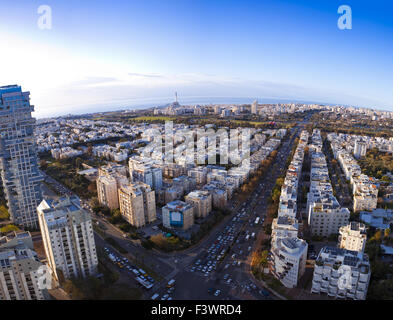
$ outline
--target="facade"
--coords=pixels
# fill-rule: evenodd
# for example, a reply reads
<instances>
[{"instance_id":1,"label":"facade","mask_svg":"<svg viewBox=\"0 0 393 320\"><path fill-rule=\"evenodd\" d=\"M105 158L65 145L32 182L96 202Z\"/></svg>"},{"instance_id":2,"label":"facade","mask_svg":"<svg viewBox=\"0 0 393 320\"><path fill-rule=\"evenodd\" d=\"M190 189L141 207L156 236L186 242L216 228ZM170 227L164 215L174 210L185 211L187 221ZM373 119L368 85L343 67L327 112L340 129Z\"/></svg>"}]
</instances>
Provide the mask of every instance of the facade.
<instances>
[{"instance_id":1,"label":"facade","mask_svg":"<svg viewBox=\"0 0 393 320\"><path fill-rule=\"evenodd\" d=\"M55 200L51 199L44 199L37 208L43 242L48 263L56 278L59 279L59 270L65 278L76 277L84 277L94 275L97 271L98 262L91 218L90 214L82 208L78 197L77 196L59 198Z\"/></svg>"},{"instance_id":2,"label":"facade","mask_svg":"<svg viewBox=\"0 0 393 320\"><path fill-rule=\"evenodd\" d=\"M162 215L163 223L164 227L171 229L179 229L186 230L190 228L194 223L194 207L188 203L178 200L166 204L162 209Z\"/></svg>"},{"instance_id":3,"label":"facade","mask_svg":"<svg viewBox=\"0 0 393 320\"><path fill-rule=\"evenodd\" d=\"M194 206L194 217L203 218L207 216L212 210L212 195L207 191L200 190L196 190L189 193L189 194L185 196L185 202L186 202Z\"/></svg>"},{"instance_id":4,"label":"facade","mask_svg":"<svg viewBox=\"0 0 393 320\"><path fill-rule=\"evenodd\" d=\"M27 227L38 228L38 219L36 209L42 198L40 184L43 178L39 171L34 132L36 120L30 115L34 108L30 103L29 92L22 92L21 87L16 85L0 87L0 167L1 177L11 219L15 224Z\"/></svg>"},{"instance_id":5,"label":"facade","mask_svg":"<svg viewBox=\"0 0 393 320\"><path fill-rule=\"evenodd\" d=\"M130 158L129 163L130 176L131 182L135 182L139 181L147 184L155 190L162 188L163 181L162 180L162 169L160 168L145 164L139 162L134 159Z\"/></svg>"},{"instance_id":6,"label":"facade","mask_svg":"<svg viewBox=\"0 0 393 320\"><path fill-rule=\"evenodd\" d=\"M271 258L271 262L269 265L270 270L275 277L280 280L283 285L288 288L292 288L296 287L300 278L305 272L308 245L306 241L298 238L277 238L273 246L272 242Z\"/></svg>"},{"instance_id":7,"label":"facade","mask_svg":"<svg viewBox=\"0 0 393 320\"><path fill-rule=\"evenodd\" d=\"M119 188L119 201L120 211L124 219L132 225L138 228L143 226L156 220L156 214L155 193L148 184L145 184L140 182L125 186L125 185Z\"/></svg>"},{"instance_id":8,"label":"facade","mask_svg":"<svg viewBox=\"0 0 393 320\"><path fill-rule=\"evenodd\" d=\"M321 250L315 263L313 277L311 292L320 294L323 293L331 297L346 299L348 298L356 300L366 300L367 292L371 274L371 270L368 256L362 253L333 247L324 247Z\"/></svg>"},{"instance_id":9,"label":"facade","mask_svg":"<svg viewBox=\"0 0 393 320\"><path fill-rule=\"evenodd\" d=\"M172 180L173 184L173 186L178 186L182 188L184 193L188 193L196 188L196 181L194 178L184 175L182 175Z\"/></svg>"},{"instance_id":10,"label":"facade","mask_svg":"<svg viewBox=\"0 0 393 320\"><path fill-rule=\"evenodd\" d=\"M98 200L100 204L106 206L111 209L115 209L119 208L118 190L118 186L117 182L115 178L111 176L99 176L96 182L97 184L97 190Z\"/></svg>"},{"instance_id":11,"label":"facade","mask_svg":"<svg viewBox=\"0 0 393 320\"><path fill-rule=\"evenodd\" d=\"M361 141L356 141L354 147L354 156L355 158L359 158L365 156L367 152L367 144L365 142Z\"/></svg>"},{"instance_id":12,"label":"facade","mask_svg":"<svg viewBox=\"0 0 393 320\"><path fill-rule=\"evenodd\" d=\"M203 188L203 190L209 191L211 193L212 197L212 206L217 209L223 209L227 207L228 198L228 194L226 190L224 188L220 188L217 186L213 184L206 184Z\"/></svg>"},{"instance_id":13,"label":"facade","mask_svg":"<svg viewBox=\"0 0 393 320\"><path fill-rule=\"evenodd\" d=\"M114 163L109 163L108 165L102 166L98 169L98 174L99 176L112 175L121 175L127 177L127 171L128 171L126 166Z\"/></svg>"},{"instance_id":14,"label":"facade","mask_svg":"<svg viewBox=\"0 0 393 320\"><path fill-rule=\"evenodd\" d=\"M295 238L299 235L298 234L299 227L297 219L293 218L289 216L280 216L274 219L273 218L272 227L272 235L271 233L272 240L272 244L274 243L276 238Z\"/></svg>"},{"instance_id":15,"label":"facade","mask_svg":"<svg viewBox=\"0 0 393 320\"><path fill-rule=\"evenodd\" d=\"M193 168L188 170L188 176L195 179L197 184L200 185L206 184L207 179L208 169L204 166L199 166L195 168Z\"/></svg>"},{"instance_id":16,"label":"facade","mask_svg":"<svg viewBox=\"0 0 393 320\"><path fill-rule=\"evenodd\" d=\"M0 300L44 300L46 297L46 292L39 287L39 277L44 273L40 273L39 269L44 266L39 260L34 250L32 239L29 232L15 233L11 236L5 236L0 238Z\"/></svg>"},{"instance_id":17,"label":"facade","mask_svg":"<svg viewBox=\"0 0 393 320\"><path fill-rule=\"evenodd\" d=\"M342 226L339 231L339 239L338 244L339 248L355 251L364 252L365 247L367 238L367 233L365 225L362 223L356 222L352 222L346 226Z\"/></svg>"}]
</instances>

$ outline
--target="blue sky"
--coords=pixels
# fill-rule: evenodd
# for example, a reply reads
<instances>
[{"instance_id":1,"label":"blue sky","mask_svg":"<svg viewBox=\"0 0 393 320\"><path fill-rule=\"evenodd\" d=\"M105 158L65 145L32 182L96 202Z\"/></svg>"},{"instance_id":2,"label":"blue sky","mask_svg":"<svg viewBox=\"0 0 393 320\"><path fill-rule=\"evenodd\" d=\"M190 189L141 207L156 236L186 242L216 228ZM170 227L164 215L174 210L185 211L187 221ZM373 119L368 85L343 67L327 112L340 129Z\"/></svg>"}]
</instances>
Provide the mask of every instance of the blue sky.
<instances>
[{"instance_id":1,"label":"blue sky","mask_svg":"<svg viewBox=\"0 0 393 320\"><path fill-rule=\"evenodd\" d=\"M318 0L289 1L213 0L75 1L17 1L3 0L0 15L0 40L3 44L0 57L3 62L0 77L0 84L17 83L30 92L38 117L76 112L109 110L152 103L164 103L172 100L174 91L178 91L180 100L195 101L211 98L244 98L245 102L258 98L260 102L282 99L323 102L393 110L393 5L388 1L352 1ZM351 5L353 18L352 30L337 29L338 6ZM52 8L52 30L40 30L37 26L38 15L37 8L44 3Z\"/></svg>"}]
</instances>

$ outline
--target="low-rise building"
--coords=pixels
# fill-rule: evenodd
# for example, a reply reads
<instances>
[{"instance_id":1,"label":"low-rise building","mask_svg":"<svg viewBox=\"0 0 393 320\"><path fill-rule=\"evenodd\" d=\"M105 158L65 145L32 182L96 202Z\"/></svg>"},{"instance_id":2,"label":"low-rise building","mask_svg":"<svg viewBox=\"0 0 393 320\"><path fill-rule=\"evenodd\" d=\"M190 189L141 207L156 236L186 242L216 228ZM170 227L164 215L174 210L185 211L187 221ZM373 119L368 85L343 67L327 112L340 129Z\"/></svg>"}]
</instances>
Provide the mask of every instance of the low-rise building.
<instances>
[{"instance_id":1,"label":"low-rise building","mask_svg":"<svg viewBox=\"0 0 393 320\"><path fill-rule=\"evenodd\" d=\"M199 190L195 190L186 195L185 198L185 202L186 202L194 206L194 216L199 218L203 218L207 216L212 210L212 195L207 191Z\"/></svg>"},{"instance_id":2,"label":"low-rise building","mask_svg":"<svg viewBox=\"0 0 393 320\"><path fill-rule=\"evenodd\" d=\"M371 270L369 260L367 255L361 252L347 250L334 247L324 247L321 250L315 263L312 284L311 293L326 294L331 297L346 299L348 298L356 300L366 300L367 292L371 274Z\"/></svg>"},{"instance_id":3,"label":"low-rise building","mask_svg":"<svg viewBox=\"0 0 393 320\"><path fill-rule=\"evenodd\" d=\"M350 222L350 225L340 227L339 233L339 237L338 246L340 248L349 250L354 251L364 252L365 247L367 238L367 233L365 225L363 223L355 222Z\"/></svg>"},{"instance_id":4,"label":"low-rise building","mask_svg":"<svg viewBox=\"0 0 393 320\"><path fill-rule=\"evenodd\" d=\"M194 207L188 203L178 200L177 200L167 204L167 205L162 208L162 212L163 226L170 229L179 229L186 230L190 228L194 223Z\"/></svg>"}]
</instances>

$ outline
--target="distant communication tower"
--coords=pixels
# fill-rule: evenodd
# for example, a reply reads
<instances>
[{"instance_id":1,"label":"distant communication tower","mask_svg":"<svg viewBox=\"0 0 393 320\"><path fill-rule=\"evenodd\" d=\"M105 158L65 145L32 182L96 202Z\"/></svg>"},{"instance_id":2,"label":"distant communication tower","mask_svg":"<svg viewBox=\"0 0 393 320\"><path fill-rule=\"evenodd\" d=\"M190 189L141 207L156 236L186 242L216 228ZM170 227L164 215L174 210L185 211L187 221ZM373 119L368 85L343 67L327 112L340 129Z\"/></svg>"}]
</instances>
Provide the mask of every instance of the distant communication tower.
<instances>
[{"instance_id":1,"label":"distant communication tower","mask_svg":"<svg viewBox=\"0 0 393 320\"><path fill-rule=\"evenodd\" d=\"M177 92L175 92L175 101L178 102Z\"/></svg>"}]
</instances>

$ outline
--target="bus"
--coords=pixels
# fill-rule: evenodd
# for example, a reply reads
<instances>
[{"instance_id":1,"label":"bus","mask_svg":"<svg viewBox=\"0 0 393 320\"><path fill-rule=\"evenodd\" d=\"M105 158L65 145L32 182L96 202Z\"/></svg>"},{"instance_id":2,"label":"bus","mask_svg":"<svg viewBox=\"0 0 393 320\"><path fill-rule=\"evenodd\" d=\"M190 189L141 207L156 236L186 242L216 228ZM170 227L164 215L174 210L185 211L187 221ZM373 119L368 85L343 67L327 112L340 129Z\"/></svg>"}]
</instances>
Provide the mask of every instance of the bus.
<instances>
[{"instance_id":1,"label":"bus","mask_svg":"<svg viewBox=\"0 0 393 320\"><path fill-rule=\"evenodd\" d=\"M149 289L154 285L150 283L149 282L144 280L139 277L137 277L136 280L138 282L144 287L147 289Z\"/></svg>"},{"instance_id":2,"label":"bus","mask_svg":"<svg viewBox=\"0 0 393 320\"><path fill-rule=\"evenodd\" d=\"M142 269L140 269L138 270L141 275L146 276L147 276L147 273Z\"/></svg>"},{"instance_id":3,"label":"bus","mask_svg":"<svg viewBox=\"0 0 393 320\"><path fill-rule=\"evenodd\" d=\"M255 221L255 224L258 224L259 223L260 217L257 217Z\"/></svg>"},{"instance_id":4,"label":"bus","mask_svg":"<svg viewBox=\"0 0 393 320\"><path fill-rule=\"evenodd\" d=\"M167 287L169 288L174 286L175 285L175 281L176 280L172 279L167 283Z\"/></svg>"}]
</instances>

